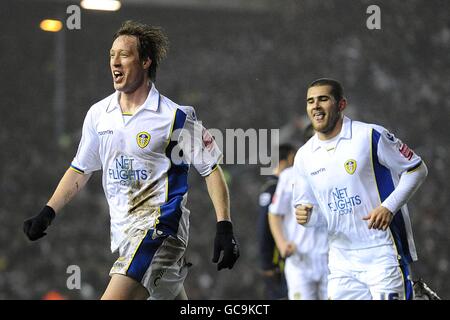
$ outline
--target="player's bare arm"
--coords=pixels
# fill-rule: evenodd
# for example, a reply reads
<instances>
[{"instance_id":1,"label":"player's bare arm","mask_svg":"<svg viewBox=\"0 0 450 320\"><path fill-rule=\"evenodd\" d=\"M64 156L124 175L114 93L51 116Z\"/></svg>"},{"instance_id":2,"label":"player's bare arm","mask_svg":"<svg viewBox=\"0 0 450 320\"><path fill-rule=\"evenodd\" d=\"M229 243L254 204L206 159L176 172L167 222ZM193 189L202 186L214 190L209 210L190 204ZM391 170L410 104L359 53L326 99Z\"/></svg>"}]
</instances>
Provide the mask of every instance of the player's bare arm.
<instances>
[{"instance_id":1,"label":"player's bare arm","mask_svg":"<svg viewBox=\"0 0 450 320\"><path fill-rule=\"evenodd\" d=\"M218 270L225 268L231 269L239 257L239 247L233 233L233 226L231 222L230 209L230 202L228 189L222 170L218 164L217 168L205 178L209 195L212 201L216 213L217 223L217 227L214 245L213 262L218 264ZM218 260L223 250L223 255L221 261Z\"/></svg>"},{"instance_id":2,"label":"player's bare arm","mask_svg":"<svg viewBox=\"0 0 450 320\"><path fill-rule=\"evenodd\" d=\"M287 239L286 238L283 231L283 218L282 216L269 213L268 217L270 229L274 239L277 247L279 250L282 257L285 258L290 256L294 253L296 248L295 244Z\"/></svg>"},{"instance_id":3,"label":"player's bare arm","mask_svg":"<svg viewBox=\"0 0 450 320\"><path fill-rule=\"evenodd\" d=\"M83 188L90 177L90 174L86 175L75 171L71 169L68 169L59 183L53 195L45 207L40 212L40 213L24 221L23 228L24 233L26 234L29 240L34 241L39 239L46 235L46 230L56 216L56 212L60 210Z\"/></svg>"},{"instance_id":4,"label":"player's bare arm","mask_svg":"<svg viewBox=\"0 0 450 320\"><path fill-rule=\"evenodd\" d=\"M54 193L48 202L47 205L53 208L57 214L65 205L71 201L80 190L84 187L91 176L91 174L85 174L79 173L71 169L68 169L60 181Z\"/></svg>"},{"instance_id":5,"label":"player's bare arm","mask_svg":"<svg viewBox=\"0 0 450 320\"><path fill-rule=\"evenodd\" d=\"M209 195L213 204L216 214L217 221L231 221L230 210L230 204L229 193L228 189L221 167L218 165L216 169L210 174L205 178Z\"/></svg>"}]
</instances>

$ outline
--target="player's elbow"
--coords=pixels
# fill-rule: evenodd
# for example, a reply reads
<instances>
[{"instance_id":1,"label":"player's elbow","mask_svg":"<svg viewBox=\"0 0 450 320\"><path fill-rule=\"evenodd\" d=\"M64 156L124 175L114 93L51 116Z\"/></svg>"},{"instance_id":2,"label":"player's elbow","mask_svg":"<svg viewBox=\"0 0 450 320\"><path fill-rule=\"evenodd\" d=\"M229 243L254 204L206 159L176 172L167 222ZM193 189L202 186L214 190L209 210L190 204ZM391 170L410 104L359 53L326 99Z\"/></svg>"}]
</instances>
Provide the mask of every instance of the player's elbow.
<instances>
[{"instance_id":1,"label":"player's elbow","mask_svg":"<svg viewBox=\"0 0 450 320\"><path fill-rule=\"evenodd\" d=\"M419 176L420 183L423 183L425 180L428 174L428 169L425 163L425 162L422 161L421 166L419 168L418 172L417 172Z\"/></svg>"},{"instance_id":2,"label":"player's elbow","mask_svg":"<svg viewBox=\"0 0 450 320\"><path fill-rule=\"evenodd\" d=\"M423 168L424 174L423 172L424 180L427 176L428 174L428 169L425 163L426 162L422 162Z\"/></svg>"},{"instance_id":3,"label":"player's elbow","mask_svg":"<svg viewBox=\"0 0 450 320\"><path fill-rule=\"evenodd\" d=\"M413 168L405 172L409 175L410 173L418 183L422 183L426 178L428 174L428 169L424 161L423 160L420 164Z\"/></svg>"}]
</instances>

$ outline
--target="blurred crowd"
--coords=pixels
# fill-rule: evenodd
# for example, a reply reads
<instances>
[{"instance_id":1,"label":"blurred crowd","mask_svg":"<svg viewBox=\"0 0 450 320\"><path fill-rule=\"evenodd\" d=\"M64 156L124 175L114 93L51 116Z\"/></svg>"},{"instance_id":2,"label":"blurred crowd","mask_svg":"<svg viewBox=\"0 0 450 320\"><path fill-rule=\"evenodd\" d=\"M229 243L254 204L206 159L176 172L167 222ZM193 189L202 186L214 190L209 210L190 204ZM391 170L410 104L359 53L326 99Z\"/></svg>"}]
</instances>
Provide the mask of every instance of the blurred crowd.
<instances>
[{"instance_id":1,"label":"blurred crowd","mask_svg":"<svg viewBox=\"0 0 450 320\"><path fill-rule=\"evenodd\" d=\"M323 76L339 79L344 86L349 103L348 112L355 119L382 124L406 142L426 161L429 171L428 179L409 204L419 259L413 269L444 299L450 297L450 283L446 281L450 268L449 234L450 218L446 210L450 203L450 175L447 162L450 157L450 136L446 130L450 116L448 76L450 65L448 54L450 48L449 1L411 0L407 2L378 1L381 11L381 30L368 30L366 25L368 1L287 1L281 8L278 1L266 1L263 10L148 6L125 6L116 14L82 12L81 30L65 31L65 103L62 115L62 132L56 133L54 97L55 91L55 71L61 66L55 59L56 36L38 29L39 20L56 12L65 13L65 7L53 1L31 2L7 0L0 11L2 52L0 59L3 76L0 80L0 98L2 109L0 136L2 166L0 170L0 299L39 299L53 297L71 299L97 299L108 282L108 272L116 257L109 252L109 216L101 185L100 174L94 175L86 189L57 217L45 238L36 244L27 241L21 230L23 219L39 212L48 199L59 178L69 165L77 149L83 119L90 106L113 91L108 62L108 54L113 34L124 20L132 19L163 27L167 31L171 45L168 57L161 65L156 84L161 93L181 104L194 106L205 126L222 130L229 128L281 129L281 141L300 145L304 116L306 87L310 81ZM188 296L193 299L263 299L263 284L258 269L258 247L255 223L258 213L258 192L263 179L258 165L239 165L225 164L224 168L230 187L232 216L236 234L241 246L241 258L232 270L217 272L212 260L215 222L204 182L195 172L191 173L188 206L191 210L191 232L187 257L192 266L185 285ZM81 271L81 289L67 289L67 267L77 264Z\"/></svg>"}]
</instances>

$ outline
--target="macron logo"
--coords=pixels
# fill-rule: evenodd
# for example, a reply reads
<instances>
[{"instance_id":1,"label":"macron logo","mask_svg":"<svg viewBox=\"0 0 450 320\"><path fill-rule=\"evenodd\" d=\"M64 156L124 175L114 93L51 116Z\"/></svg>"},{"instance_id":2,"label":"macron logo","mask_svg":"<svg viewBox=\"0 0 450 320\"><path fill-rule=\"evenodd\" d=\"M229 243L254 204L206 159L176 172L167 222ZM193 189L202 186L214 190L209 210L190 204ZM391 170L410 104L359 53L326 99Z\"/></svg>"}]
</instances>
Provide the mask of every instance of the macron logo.
<instances>
[{"instance_id":1,"label":"macron logo","mask_svg":"<svg viewBox=\"0 0 450 320\"><path fill-rule=\"evenodd\" d=\"M98 132L98 134L99 136L113 134L113 130L104 130L106 131L102 131Z\"/></svg>"},{"instance_id":2,"label":"macron logo","mask_svg":"<svg viewBox=\"0 0 450 320\"><path fill-rule=\"evenodd\" d=\"M324 168L320 168L320 169L310 173L311 176L315 176L316 175L326 171L326 169Z\"/></svg>"}]
</instances>

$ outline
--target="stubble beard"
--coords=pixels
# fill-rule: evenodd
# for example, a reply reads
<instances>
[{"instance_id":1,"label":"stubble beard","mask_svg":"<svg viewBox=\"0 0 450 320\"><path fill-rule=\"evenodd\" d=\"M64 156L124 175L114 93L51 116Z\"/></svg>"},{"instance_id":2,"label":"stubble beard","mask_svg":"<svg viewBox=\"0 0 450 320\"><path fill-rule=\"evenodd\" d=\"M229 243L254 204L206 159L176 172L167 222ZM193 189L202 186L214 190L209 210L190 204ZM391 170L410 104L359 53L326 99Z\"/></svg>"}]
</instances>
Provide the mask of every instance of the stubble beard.
<instances>
[{"instance_id":1,"label":"stubble beard","mask_svg":"<svg viewBox=\"0 0 450 320\"><path fill-rule=\"evenodd\" d=\"M337 108L328 114L329 118L325 125L320 125L318 126L313 120L312 122L314 130L323 134L327 134L333 131L335 128L341 116L341 112L337 110Z\"/></svg>"}]
</instances>

